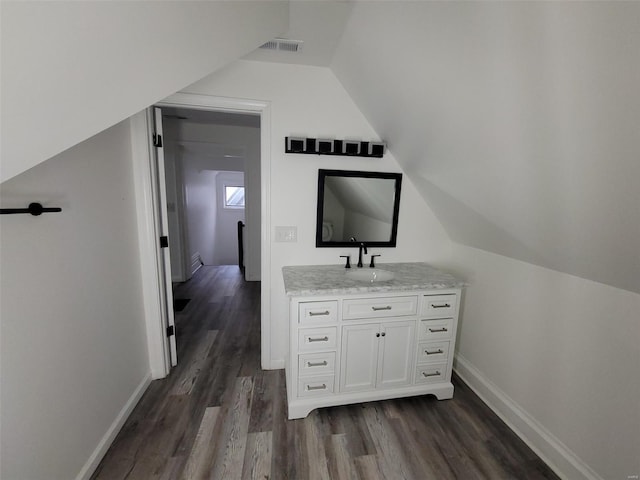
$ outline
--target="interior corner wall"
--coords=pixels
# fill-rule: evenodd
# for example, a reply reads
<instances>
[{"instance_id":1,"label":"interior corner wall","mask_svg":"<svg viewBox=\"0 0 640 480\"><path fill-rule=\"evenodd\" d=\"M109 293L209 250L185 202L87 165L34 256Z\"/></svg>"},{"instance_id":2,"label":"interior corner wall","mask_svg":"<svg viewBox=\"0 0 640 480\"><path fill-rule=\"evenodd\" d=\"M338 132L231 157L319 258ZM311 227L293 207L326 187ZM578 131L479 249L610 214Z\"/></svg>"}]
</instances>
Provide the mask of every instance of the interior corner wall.
<instances>
[{"instance_id":1,"label":"interior corner wall","mask_svg":"<svg viewBox=\"0 0 640 480\"><path fill-rule=\"evenodd\" d=\"M457 349L457 368L467 382L484 396L501 415L529 439L531 445L566 478L608 479L627 478L640 474L638 443L640 432L640 378L637 373L640 361L640 295L630 292L473 248L455 244L453 250L454 269L470 283L465 291Z\"/></svg>"},{"instance_id":2,"label":"interior corner wall","mask_svg":"<svg viewBox=\"0 0 640 480\"><path fill-rule=\"evenodd\" d=\"M342 254L357 255L356 248L315 248L318 168L401 172L400 167L390 151L381 159L357 157L300 155L284 153L284 138L290 135L341 139L347 137L378 141L378 136L355 105L329 68L244 61L238 61L228 67L184 89L188 93L269 101L271 116L271 136L269 202L269 212L272 229L269 233L271 256L271 272L263 272L263 280L267 274L270 282L271 363L283 365L287 347L286 339L288 310L281 269L286 265L321 264L338 264ZM450 255L450 242L442 227L408 178L404 178L402 191L397 248L371 249L369 253L381 253L380 262L426 261L440 266ZM273 229L278 226L297 226L297 242L277 243Z\"/></svg>"},{"instance_id":3,"label":"interior corner wall","mask_svg":"<svg viewBox=\"0 0 640 480\"><path fill-rule=\"evenodd\" d=\"M1 358L1 477L5 479L72 479L90 471L91 461L99 460L100 448L108 447L108 435L117 433L117 422L145 389L150 379L143 311L129 121L125 121L97 135L2 184L0 195L3 208L23 206L37 200L47 207L61 207L63 212L40 215L9 215L0 217Z\"/></svg>"}]
</instances>

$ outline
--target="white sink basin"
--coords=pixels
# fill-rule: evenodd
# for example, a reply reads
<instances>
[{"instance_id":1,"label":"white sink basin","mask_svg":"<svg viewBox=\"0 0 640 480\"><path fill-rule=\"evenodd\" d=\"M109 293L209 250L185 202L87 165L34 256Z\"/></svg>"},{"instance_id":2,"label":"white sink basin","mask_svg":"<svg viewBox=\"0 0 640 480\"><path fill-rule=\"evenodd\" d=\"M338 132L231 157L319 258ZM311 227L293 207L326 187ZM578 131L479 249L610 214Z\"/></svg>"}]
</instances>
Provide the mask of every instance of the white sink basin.
<instances>
[{"instance_id":1,"label":"white sink basin","mask_svg":"<svg viewBox=\"0 0 640 480\"><path fill-rule=\"evenodd\" d=\"M395 279L395 274L396 273L380 269L363 268L359 269L354 269L350 270L345 273L346 277L352 280L364 282L369 283L374 283L387 281Z\"/></svg>"}]
</instances>

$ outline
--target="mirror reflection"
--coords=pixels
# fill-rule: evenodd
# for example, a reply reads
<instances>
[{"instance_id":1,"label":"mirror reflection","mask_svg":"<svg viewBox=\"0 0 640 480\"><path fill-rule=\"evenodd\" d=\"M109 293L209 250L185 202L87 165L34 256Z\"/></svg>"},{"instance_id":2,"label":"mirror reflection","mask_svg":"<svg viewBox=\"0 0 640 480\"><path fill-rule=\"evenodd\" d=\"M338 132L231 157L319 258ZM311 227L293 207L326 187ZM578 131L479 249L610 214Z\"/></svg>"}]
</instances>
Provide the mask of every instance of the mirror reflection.
<instances>
[{"instance_id":1,"label":"mirror reflection","mask_svg":"<svg viewBox=\"0 0 640 480\"><path fill-rule=\"evenodd\" d=\"M402 174L396 173L349 171L338 170L319 170L318 189L318 208L316 242L317 247L347 246L355 242L373 246L395 246Z\"/></svg>"}]
</instances>

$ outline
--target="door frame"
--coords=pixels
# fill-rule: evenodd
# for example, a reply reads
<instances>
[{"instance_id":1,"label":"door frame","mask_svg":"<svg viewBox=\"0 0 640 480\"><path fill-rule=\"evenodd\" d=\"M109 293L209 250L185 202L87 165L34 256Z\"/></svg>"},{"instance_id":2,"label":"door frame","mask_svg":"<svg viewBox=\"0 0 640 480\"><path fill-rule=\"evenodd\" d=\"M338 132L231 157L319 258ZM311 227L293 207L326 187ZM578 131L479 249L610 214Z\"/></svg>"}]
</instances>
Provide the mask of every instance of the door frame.
<instances>
[{"instance_id":1,"label":"door frame","mask_svg":"<svg viewBox=\"0 0 640 480\"><path fill-rule=\"evenodd\" d=\"M161 213L154 210L152 198L152 173L151 166L152 142L148 115L145 110L131 117L131 130L134 186L139 237L140 265L149 361L152 379L164 378L170 371L168 346L160 302L160 273L156 262L158 245L155 218ZM271 116L270 103L265 101L231 98L179 92L168 97L155 105L159 107L174 107L235 113L245 113L258 114L260 119L261 156L260 160L261 186L261 336L261 365L264 370L273 368L271 360L270 275L270 224Z\"/></svg>"}]
</instances>

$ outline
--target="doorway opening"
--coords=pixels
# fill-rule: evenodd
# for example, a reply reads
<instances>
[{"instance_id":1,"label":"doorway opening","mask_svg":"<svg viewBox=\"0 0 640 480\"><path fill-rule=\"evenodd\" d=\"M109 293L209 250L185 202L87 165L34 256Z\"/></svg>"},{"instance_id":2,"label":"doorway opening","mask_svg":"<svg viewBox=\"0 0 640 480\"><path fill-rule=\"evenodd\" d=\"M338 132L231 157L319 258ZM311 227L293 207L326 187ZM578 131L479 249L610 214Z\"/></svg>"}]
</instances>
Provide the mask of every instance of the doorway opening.
<instances>
[{"instance_id":1,"label":"doorway opening","mask_svg":"<svg viewBox=\"0 0 640 480\"><path fill-rule=\"evenodd\" d=\"M192 299L189 291L201 297L208 294L197 289L189 289L187 284L201 267L226 266L236 265L244 281L260 281L260 217L251 213L260 211L260 116L255 114L234 113L173 107L161 107L163 137L162 141L171 274L177 355L185 351L186 337L180 330L186 326L180 320L194 317L192 310L203 304L203 298ZM238 230L238 222L244 226L242 230Z\"/></svg>"},{"instance_id":2,"label":"doorway opening","mask_svg":"<svg viewBox=\"0 0 640 480\"><path fill-rule=\"evenodd\" d=\"M202 265L238 265L248 282L261 280L260 255L260 213L261 209L260 180L260 116L256 114L234 113L173 107L162 107L164 159L172 277L172 282L186 282ZM238 221L244 224L241 244L238 238Z\"/></svg>"},{"instance_id":3,"label":"doorway opening","mask_svg":"<svg viewBox=\"0 0 640 480\"><path fill-rule=\"evenodd\" d=\"M270 108L267 102L243 100L192 94L178 93L157 104L158 108L169 115L168 132L171 137L171 122L187 121L184 113L192 114L191 136L175 136L172 155L197 152L203 157L218 157L221 166L206 166L197 170L222 177L232 171L241 172L245 191L245 245L244 252L246 281L260 281L260 362L263 369L271 369L270 352L270 282L269 277L270 259L269 233L270 229L269 195L270 173ZM173 202L169 199L162 202L154 201L154 181L159 185L158 172L154 172L153 163L142 158L153 158L154 147L164 152L157 144L157 139L151 133L153 122L151 113L143 112L132 118L133 146L140 161L134 165L140 237L141 260L150 363L153 378L162 378L170 372L171 364L169 336L173 329L167 328L168 308L163 308L160 291L171 291L172 280L188 279L194 270L193 253L190 248L186 216L180 218L178 201L188 202L182 183L174 180ZM234 127L254 128L258 133L257 146L244 146L237 142L223 141L216 141L214 137L202 138L202 131L212 128L212 124ZM172 271L175 263L177 275L160 275L165 266L157 264L163 244L161 234L174 238L169 242L178 253L175 260L165 256L166 269ZM175 178L185 172L171 158L169 162ZM238 157L247 158L251 155L256 157L256 162L246 161L241 171L237 169ZM158 220L163 216L165 220L165 227L158 227ZM225 201L221 193L217 200L222 206ZM253 122L254 127L248 127L244 122ZM175 217L168 222L169 212ZM235 160L235 168L228 167ZM224 192L224 184L219 191ZM235 208L239 206L237 198Z\"/></svg>"}]
</instances>

